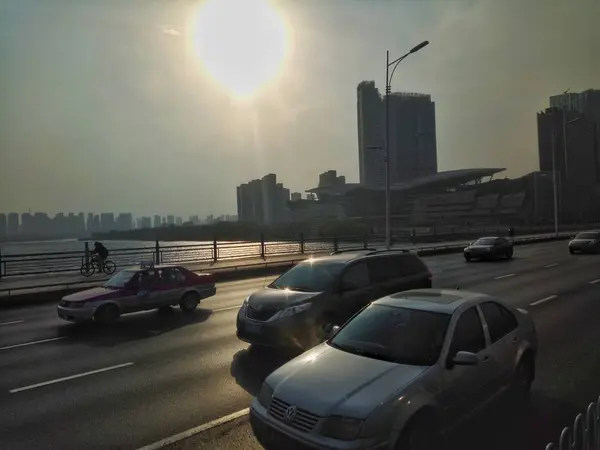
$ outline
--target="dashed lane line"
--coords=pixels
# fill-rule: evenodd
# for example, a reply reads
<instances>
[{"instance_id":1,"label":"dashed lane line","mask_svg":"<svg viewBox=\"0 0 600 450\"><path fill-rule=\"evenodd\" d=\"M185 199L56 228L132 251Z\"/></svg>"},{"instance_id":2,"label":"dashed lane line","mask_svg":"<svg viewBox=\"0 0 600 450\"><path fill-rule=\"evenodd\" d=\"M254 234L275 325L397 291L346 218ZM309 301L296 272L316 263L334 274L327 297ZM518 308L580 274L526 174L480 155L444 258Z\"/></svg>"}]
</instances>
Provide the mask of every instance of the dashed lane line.
<instances>
[{"instance_id":1,"label":"dashed lane line","mask_svg":"<svg viewBox=\"0 0 600 450\"><path fill-rule=\"evenodd\" d=\"M118 369L131 366L135 363L132 362L126 363L99 369L82 373L60 378L47 381L35 384L17 388L9 390L9 394L13 394L46 386L59 383L70 380L84 377L96 374Z\"/></svg>"},{"instance_id":2,"label":"dashed lane line","mask_svg":"<svg viewBox=\"0 0 600 450\"><path fill-rule=\"evenodd\" d=\"M512 274L508 274L500 276L493 278L496 280L512 277L516 275L515 273L510 273Z\"/></svg>"},{"instance_id":3,"label":"dashed lane line","mask_svg":"<svg viewBox=\"0 0 600 450\"><path fill-rule=\"evenodd\" d=\"M549 264L543 267L546 268L550 268L555 267L559 265L558 263L552 263L554 264Z\"/></svg>"},{"instance_id":4,"label":"dashed lane line","mask_svg":"<svg viewBox=\"0 0 600 450\"><path fill-rule=\"evenodd\" d=\"M591 284L595 284L600 283L600 279L596 279L589 282Z\"/></svg>"},{"instance_id":5,"label":"dashed lane line","mask_svg":"<svg viewBox=\"0 0 600 450\"><path fill-rule=\"evenodd\" d=\"M39 344L56 341L65 339L68 337L66 336L61 336L63 337L59 337L34 341L18 344L11 345L2 347L0 347L0 351L5 350L34 345Z\"/></svg>"},{"instance_id":6,"label":"dashed lane line","mask_svg":"<svg viewBox=\"0 0 600 450\"><path fill-rule=\"evenodd\" d=\"M24 320L16 320L14 321L0 322L0 326L12 325L22 323L24 323Z\"/></svg>"},{"instance_id":7,"label":"dashed lane line","mask_svg":"<svg viewBox=\"0 0 600 450\"><path fill-rule=\"evenodd\" d=\"M542 304L557 298L559 296L555 295L551 295L549 296L531 303L530 302L530 306L538 306Z\"/></svg>"}]
</instances>

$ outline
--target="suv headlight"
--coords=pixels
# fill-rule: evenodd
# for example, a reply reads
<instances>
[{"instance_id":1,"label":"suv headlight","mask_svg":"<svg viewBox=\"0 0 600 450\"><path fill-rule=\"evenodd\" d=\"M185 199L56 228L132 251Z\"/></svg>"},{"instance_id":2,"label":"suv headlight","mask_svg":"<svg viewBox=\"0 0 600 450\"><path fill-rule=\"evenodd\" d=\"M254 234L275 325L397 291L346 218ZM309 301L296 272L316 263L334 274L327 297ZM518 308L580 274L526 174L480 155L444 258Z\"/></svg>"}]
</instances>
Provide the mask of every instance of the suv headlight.
<instances>
[{"instance_id":1,"label":"suv headlight","mask_svg":"<svg viewBox=\"0 0 600 450\"><path fill-rule=\"evenodd\" d=\"M243 301L242 308L246 307L248 304L248 303L250 296L247 296L249 297L245 297L247 298Z\"/></svg>"},{"instance_id":2,"label":"suv headlight","mask_svg":"<svg viewBox=\"0 0 600 450\"><path fill-rule=\"evenodd\" d=\"M266 382L263 382L261 389L257 398L258 402L265 408L268 409L270 406L272 399L274 391L273 390Z\"/></svg>"},{"instance_id":3,"label":"suv headlight","mask_svg":"<svg viewBox=\"0 0 600 450\"><path fill-rule=\"evenodd\" d=\"M311 304L312 303L306 303L299 305L291 306L279 312L277 318L282 318L294 315L302 312L305 311L310 308Z\"/></svg>"},{"instance_id":4,"label":"suv headlight","mask_svg":"<svg viewBox=\"0 0 600 450\"><path fill-rule=\"evenodd\" d=\"M364 420L340 416L330 416L324 423L321 429L321 434L328 437L341 440L350 441L355 439L359 436Z\"/></svg>"}]
</instances>

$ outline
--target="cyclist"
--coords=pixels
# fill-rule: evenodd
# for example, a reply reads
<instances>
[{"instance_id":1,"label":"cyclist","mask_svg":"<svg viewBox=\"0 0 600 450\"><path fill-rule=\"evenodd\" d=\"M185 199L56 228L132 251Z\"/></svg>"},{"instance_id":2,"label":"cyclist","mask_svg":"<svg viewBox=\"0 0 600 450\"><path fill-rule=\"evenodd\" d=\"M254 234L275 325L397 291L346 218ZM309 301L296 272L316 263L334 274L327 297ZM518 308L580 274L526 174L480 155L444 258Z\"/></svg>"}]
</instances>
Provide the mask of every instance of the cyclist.
<instances>
[{"instance_id":1,"label":"cyclist","mask_svg":"<svg viewBox=\"0 0 600 450\"><path fill-rule=\"evenodd\" d=\"M94 249L90 252L93 256L94 254L94 259L97 263L100 268L104 267L104 263L107 258L109 254L108 250L103 244L99 242L95 242L94 245Z\"/></svg>"}]
</instances>

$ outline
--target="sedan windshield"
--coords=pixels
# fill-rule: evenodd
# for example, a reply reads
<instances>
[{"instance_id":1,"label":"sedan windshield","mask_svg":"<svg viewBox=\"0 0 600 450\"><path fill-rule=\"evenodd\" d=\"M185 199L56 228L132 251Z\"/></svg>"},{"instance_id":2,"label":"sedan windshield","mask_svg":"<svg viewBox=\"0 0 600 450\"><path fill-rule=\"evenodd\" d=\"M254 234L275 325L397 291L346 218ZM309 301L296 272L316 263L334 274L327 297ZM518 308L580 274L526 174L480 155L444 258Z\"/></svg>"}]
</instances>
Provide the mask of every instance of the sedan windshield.
<instances>
[{"instance_id":1,"label":"sedan windshield","mask_svg":"<svg viewBox=\"0 0 600 450\"><path fill-rule=\"evenodd\" d=\"M430 366L436 363L439 357L450 320L452 315L375 304L368 307L349 322L328 342L331 346L341 350L371 358L389 361L401 364L424 366Z\"/></svg>"},{"instance_id":2,"label":"sedan windshield","mask_svg":"<svg viewBox=\"0 0 600 450\"><path fill-rule=\"evenodd\" d=\"M582 232L584 233L579 233L576 237L576 239L597 239L598 237L598 233L592 232Z\"/></svg>"},{"instance_id":3,"label":"sedan windshield","mask_svg":"<svg viewBox=\"0 0 600 450\"><path fill-rule=\"evenodd\" d=\"M120 289L125 287L128 282L132 280L136 273L135 271L123 270L117 274L107 281L104 285L105 288L116 289Z\"/></svg>"},{"instance_id":4,"label":"sedan windshield","mask_svg":"<svg viewBox=\"0 0 600 450\"><path fill-rule=\"evenodd\" d=\"M344 266L340 263L333 263L329 261L317 262L306 261L297 265L282 275L272 283L268 287L278 289L287 289L304 292L321 292L331 287Z\"/></svg>"},{"instance_id":5,"label":"sedan windshield","mask_svg":"<svg viewBox=\"0 0 600 450\"><path fill-rule=\"evenodd\" d=\"M478 245L493 246L495 243L496 239L494 238L481 238L476 241L475 242L473 245Z\"/></svg>"}]
</instances>

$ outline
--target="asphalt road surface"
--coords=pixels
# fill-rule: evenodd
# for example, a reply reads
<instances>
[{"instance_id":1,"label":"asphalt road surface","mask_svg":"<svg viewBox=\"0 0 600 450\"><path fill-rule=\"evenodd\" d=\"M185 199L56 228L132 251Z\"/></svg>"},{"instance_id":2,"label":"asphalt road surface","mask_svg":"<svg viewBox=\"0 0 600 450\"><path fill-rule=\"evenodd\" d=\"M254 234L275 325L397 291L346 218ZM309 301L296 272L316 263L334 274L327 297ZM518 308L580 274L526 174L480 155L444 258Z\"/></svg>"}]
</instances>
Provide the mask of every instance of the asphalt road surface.
<instances>
[{"instance_id":1,"label":"asphalt road surface","mask_svg":"<svg viewBox=\"0 0 600 450\"><path fill-rule=\"evenodd\" d=\"M124 317L119 323L109 328L73 325L58 320L53 304L0 311L0 441L6 449L136 449L247 408L265 376L284 361L284 357L252 357L235 335L235 317L238 307L247 295L271 280L263 278L220 284L217 296L204 301L197 313L186 315L176 309L171 313L148 312ZM562 426L570 424L575 415L600 393L600 256L569 255L566 241L517 247L512 261L466 263L460 254L424 258L434 274L434 285L479 291L501 296L513 305L529 309L537 324L540 343L537 376L529 409L524 412L498 407L469 424L454 437L454 449L543 449L547 441L557 438ZM171 448L199 449L260 449L243 418L174 444Z\"/></svg>"}]
</instances>

